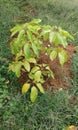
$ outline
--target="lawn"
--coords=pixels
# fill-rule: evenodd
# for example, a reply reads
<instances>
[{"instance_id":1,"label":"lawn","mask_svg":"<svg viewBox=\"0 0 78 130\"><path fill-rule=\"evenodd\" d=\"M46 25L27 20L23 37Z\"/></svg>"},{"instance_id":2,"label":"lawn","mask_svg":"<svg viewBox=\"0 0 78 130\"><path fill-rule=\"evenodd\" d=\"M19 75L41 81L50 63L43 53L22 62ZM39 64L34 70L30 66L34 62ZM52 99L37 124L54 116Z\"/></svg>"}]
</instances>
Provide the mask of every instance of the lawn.
<instances>
[{"instance_id":1,"label":"lawn","mask_svg":"<svg viewBox=\"0 0 78 130\"><path fill-rule=\"evenodd\" d=\"M67 127L73 125L77 127L78 127L78 44L77 46L78 38L78 1L76 0L68 0L70 1L64 0L40 0L42 1L34 0L16 0L18 1L12 0L0 0L0 129L3 130L66 130ZM70 69L72 74L72 78L68 79L68 77L64 77L68 83L69 85L67 90L65 89L61 89L57 90L54 85L54 90L52 93L51 88L49 85L45 94L39 94L37 100L33 103L32 104L30 100L28 94L22 95L21 90L21 86L18 82L17 78L13 72L8 72L8 65L12 58L12 56L9 45L11 40L10 33L11 35L10 30L14 25L23 23L28 22L35 18L43 19L42 20L42 24L47 24L59 26L71 33L74 36L75 40L73 41L67 41L72 44L71 45L75 47L75 53L73 53L70 65ZM62 83L62 88L64 88L63 84ZM59 69L59 73L61 73L60 71ZM74 129L70 129L68 130L72 130Z\"/></svg>"}]
</instances>

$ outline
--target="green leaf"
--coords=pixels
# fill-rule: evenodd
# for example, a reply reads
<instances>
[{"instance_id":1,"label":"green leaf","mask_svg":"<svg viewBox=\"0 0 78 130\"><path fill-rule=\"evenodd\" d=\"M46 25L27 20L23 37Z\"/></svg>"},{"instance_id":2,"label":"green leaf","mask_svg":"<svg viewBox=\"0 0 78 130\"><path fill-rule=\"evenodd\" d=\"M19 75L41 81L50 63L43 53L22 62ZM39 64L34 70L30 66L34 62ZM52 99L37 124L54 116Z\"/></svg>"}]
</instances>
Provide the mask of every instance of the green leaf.
<instances>
[{"instance_id":1,"label":"green leaf","mask_svg":"<svg viewBox=\"0 0 78 130\"><path fill-rule=\"evenodd\" d=\"M34 26L30 25L27 27L29 31L34 33L35 34L39 35L38 30L42 29L41 28L40 25L36 25Z\"/></svg>"},{"instance_id":2,"label":"green leaf","mask_svg":"<svg viewBox=\"0 0 78 130\"><path fill-rule=\"evenodd\" d=\"M17 39L15 37L10 44L10 46L12 54L16 54L15 55L19 52L19 49L16 42Z\"/></svg>"},{"instance_id":3,"label":"green leaf","mask_svg":"<svg viewBox=\"0 0 78 130\"><path fill-rule=\"evenodd\" d=\"M59 27L59 29L60 33L61 33L66 37L70 38L70 39L74 40L74 37L68 32L64 30Z\"/></svg>"},{"instance_id":4,"label":"green leaf","mask_svg":"<svg viewBox=\"0 0 78 130\"><path fill-rule=\"evenodd\" d=\"M65 49L67 45L66 37L61 34L58 32L57 33L57 40L56 38L57 42L56 40L57 44L62 44Z\"/></svg>"},{"instance_id":5,"label":"green leaf","mask_svg":"<svg viewBox=\"0 0 78 130\"><path fill-rule=\"evenodd\" d=\"M22 50L22 48L25 44L25 36L22 34L18 34L22 36L18 36L17 38L14 38L10 44L11 49L12 53L16 55L18 53ZM22 31L22 33L23 33L23 32Z\"/></svg>"},{"instance_id":6,"label":"green leaf","mask_svg":"<svg viewBox=\"0 0 78 130\"><path fill-rule=\"evenodd\" d=\"M50 43L52 43L57 44L55 45L62 44L66 49L67 44L66 37L59 32L58 31L54 32L55 31L51 31L49 37Z\"/></svg>"},{"instance_id":7,"label":"green leaf","mask_svg":"<svg viewBox=\"0 0 78 130\"><path fill-rule=\"evenodd\" d=\"M54 50L50 53L50 59L53 61L57 56L57 52L58 51Z\"/></svg>"},{"instance_id":8,"label":"green leaf","mask_svg":"<svg viewBox=\"0 0 78 130\"><path fill-rule=\"evenodd\" d=\"M32 68L31 72L33 73L37 72L40 68L37 66L36 66Z\"/></svg>"},{"instance_id":9,"label":"green leaf","mask_svg":"<svg viewBox=\"0 0 78 130\"><path fill-rule=\"evenodd\" d=\"M24 93L28 92L29 88L30 88L30 84L29 83L25 83L22 87L22 93Z\"/></svg>"},{"instance_id":10,"label":"green leaf","mask_svg":"<svg viewBox=\"0 0 78 130\"><path fill-rule=\"evenodd\" d=\"M17 52L15 59L16 61L21 60L21 59L24 55L23 56L22 49L18 54Z\"/></svg>"},{"instance_id":11,"label":"green leaf","mask_svg":"<svg viewBox=\"0 0 78 130\"><path fill-rule=\"evenodd\" d=\"M61 65L63 65L67 60L67 54L65 50L61 50L58 54L59 60Z\"/></svg>"},{"instance_id":12,"label":"green leaf","mask_svg":"<svg viewBox=\"0 0 78 130\"><path fill-rule=\"evenodd\" d=\"M45 29L46 32L48 29L48 33L50 29L51 31L52 27L53 26L47 25L43 25L42 28L43 32L42 30L43 33Z\"/></svg>"},{"instance_id":13,"label":"green leaf","mask_svg":"<svg viewBox=\"0 0 78 130\"><path fill-rule=\"evenodd\" d=\"M43 87L41 83L38 83L36 84L41 93L45 94L43 93L45 93Z\"/></svg>"},{"instance_id":14,"label":"green leaf","mask_svg":"<svg viewBox=\"0 0 78 130\"><path fill-rule=\"evenodd\" d=\"M17 77L20 77L21 75L21 67L22 65L20 61L19 63L15 64L14 70L15 69L14 71Z\"/></svg>"},{"instance_id":15,"label":"green leaf","mask_svg":"<svg viewBox=\"0 0 78 130\"><path fill-rule=\"evenodd\" d=\"M27 59L28 62L36 64L34 63L36 63L36 59L34 58L31 58Z\"/></svg>"},{"instance_id":16,"label":"green leaf","mask_svg":"<svg viewBox=\"0 0 78 130\"><path fill-rule=\"evenodd\" d=\"M35 82L40 82L41 76L41 71L40 70L38 71L34 74L34 78Z\"/></svg>"},{"instance_id":17,"label":"green leaf","mask_svg":"<svg viewBox=\"0 0 78 130\"><path fill-rule=\"evenodd\" d=\"M38 91L36 87L34 85L31 89L30 98L33 104L33 101L34 103L38 95Z\"/></svg>"},{"instance_id":18,"label":"green leaf","mask_svg":"<svg viewBox=\"0 0 78 130\"><path fill-rule=\"evenodd\" d=\"M45 41L49 39L49 32L52 30L48 29L46 30L44 30L41 32L41 36L43 36L44 40Z\"/></svg>"},{"instance_id":19,"label":"green leaf","mask_svg":"<svg viewBox=\"0 0 78 130\"><path fill-rule=\"evenodd\" d=\"M43 36L44 40L45 41L49 39L49 33L45 33Z\"/></svg>"},{"instance_id":20,"label":"green leaf","mask_svg":"<svg viewBox=\"0 0 78 130\"><path fill-rule=\"evenodd\" d=\"M24 53L26 57L27 58L31 58L31 56L30 45L29 44L25 44L24 47Z\"/></svg>"},{"instance_id":21,"label":"green leaf","mask_svg":"<svg viewBox=\"0 0 78 130\"><path fill-rule=\"evenodd\" d=\"M31 31L27 30L27 34L28 38L31 42L34 40L34 36L32 35Z\"/></svg>"},{"instance_id":22,"label":"green leaf","mask_svg":"<svg viewBox=\"0 0 78 130\"><path fill-rule=\"evenodd\" d=\"M56 37L55 32L51 31L49 35L49 39L50 43L53 43Z\"/></svg>"},{"instance_id":23,"label":"green leaf","mask_svg":"<svg viewBox=\"0 0 78 130\"><path fill-rule=\"evenodd\" d=\"M34 74L30 72L29 75L28 73L29 78L33 80L34 78Z\"/></svg>"},{"instance_id":24,"label":"green leaf","mask_svg":"<svg viewBox=\"0 0 78 130\"><path fill-rule=\"evenodd\" d=\"M20 62L14 62L10 64L9 65L9 72L11 70L15 73L17 77L20 77L21 75L21 70L22 62L18 61Z\"/></svg>"},{"instance_id":25,"label":"green leaf","mask_svg":"<svg viewBox=\"0 0 78 130\"><path fill-rule=\"evenodd\" d=\"M51 32L51 30L49 29L45 30L43 30L41 34L42 36L47 33Z\"/></svg>"},{"instance_id":26,"label":"green leaf","mask_svg":"<svg viewBox=\"0 0 78 130\"><path fill-rule=\"evenodd\" d=\"M30 24L33 25L37 24L41 22L41 19L35 19L31 21Z\"/></svg>"},{"instance_id":27,"label":"green leaf","mask_svg":"<svg viewBox=\"0 0 78 130\"><path fill-rule=\"evenodd\" d=\"M54 75L52 71L48 65L46 68L50 73L50 75L54 80Z\"/></svg>"},{"instance_id":28,"label":"green leaf","mask_svg":"<svg viewBox=\"0 0 78 130\"><path fill-rule=\"evenodd\" d=\"M25 30L22 29L19 33L17 39L18 43L20 41L25 33Z\"/></svg>"},{"instance_id":29,"label":"green leaf","mask_svg":"<svg viewBox=\"0 0 78 130\"><path fill-rule=\"evenodd\" d=\"M28 72L30 71L30 66L29 62L28 62L25 60L22 65L23 65Z\"/></svg>"},{"instance_id":30,"label":"green leaf","mask_svg":"<svg viewBox=\"0 0 78 130\"><path fill-rule=\"evenodd\" d=\"M34 66L29 74L29 78L31 79L34 79L34 75L40 68L36 66L35 67Z\"/></svg>"},{"instance_id":31,"label":"green leaf","mask_svg":"<svg viewBox=\"0 0 78 130\"><path fill-rule=\"evenodd\" d=\"M32 48L34 52L34 53L38 58L39 52L37 45L36 46L33 42L32 44Z\"/></svg>"},{"instance_id":32,"label":"green leaf","mask_svg":"<svg viewBox=\"0 0 78 130\"><path fill-rule=\"evenodd\" d=\"M11 36L13 36L20 31L23 27L23 25L17 25L13 27L10 31L12 32Z\"/></svg>"}]
</instances>

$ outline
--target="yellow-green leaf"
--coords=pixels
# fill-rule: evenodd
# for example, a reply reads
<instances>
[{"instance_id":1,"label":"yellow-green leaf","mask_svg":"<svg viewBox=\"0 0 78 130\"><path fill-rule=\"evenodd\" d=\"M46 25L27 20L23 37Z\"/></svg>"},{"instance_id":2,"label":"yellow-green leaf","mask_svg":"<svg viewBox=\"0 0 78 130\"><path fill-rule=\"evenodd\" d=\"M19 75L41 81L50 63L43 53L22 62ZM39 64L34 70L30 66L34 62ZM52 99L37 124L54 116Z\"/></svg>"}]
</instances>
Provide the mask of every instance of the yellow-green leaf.
<instances>
[{"instance_id":1,"label":"yellow-green leaf","mask_svg":"<svg viewBox=\"0 0 78 130\"><path fill-rule=\"evenodd\" d=\"M22 50L16 54L15 60L17 61L21 59L24 55L23 56Z\"/></svg>"},{"instance_id":2,"label":"yellow-green leaf","mask_svg":"<svg viewBox=\"0 0 78 130\"><path fill-rule=\"evenodd\" d=\"M50 43L54 42L54 41L56 37L55 32L51 31L49 35L49 39Z\"/></svg>"},{"instance_id":3,"label":"yellow-green leaf","mask_svg":"<svg viewBox=\"0 0 78 130\"><path fill-rule=\"evenodd\" d=\"M24 53L26 57L27 58L31 58L31 53L30 46L27 42L24 46Z\"/></svg>"},{"instance_id":4,"label":"yellow-green leaf","mask_svg":"<svg viewBox=\"0 0 78 130\"><path fill-rule=\"evenodd\" d=\"M61 50L58 54L59 60L61 65L63 65L67 60L67 54L65 50Z\"/></svg>"},{"instance_id":5,"label":"yellow-green leaf","mask_svg":"<svg viewBox=\"0 0 78 130\"><path fill-rule=\"evenodd\" d=\"M12 32L11 36L13 36L20 31L23 27L23 25L17 25L13 27L10 31Z\"/></svg>"},{"instance_id":6,"label":"yellow-green leaf","mask_svg":"<svg viewBox=\"0 0 78 130\"><path fill-rule=\"evenodd\" d=\"M17 38L17 42L20 42L22 38L25 33L25 30L21 29L23 30L20 30L20 31Z\"/></svg>"},{"instance_id":7,"label":"yellow-green leaf","mask_svg":"<svg viewBox=\"0 0 78 130\"><path fill-rule=\"evenodd\" d=\"M37 57L39 54L38 46L36 44L32 43L32 48L34 52L34 53Z\"/></svg>"},{"instance_id":8,"label":"yellow-green leaf","mask_svg":"<svg viewBox=\"0 0 78 130\"><path fill-rule=\"evenodd\" d=\"M9 65L9 72L11 70L15 73L17 77L20 77L21 75L21 70L22 62L20 61L16 62L14 62L10 64Z\"/></svg>"},{"instance_id":9,"label":"yellow-green leaf","mask_svg":"<svg viewBox=\"0 0 78 130\"><path fill-rule=\"evenodd\" d=\"M34 66L29 74L29 78L31 79L35 79L35 75L34 75L40 68L37 66L35 66L35 68Z\"/></svg>"},{"instance_id":10,"label":"yellow-green leaf","mask_svg":"<svg viewBox=\"0 0 78 130\"><path fill-rule=\"evenodd\" d=\"M52 71L48 65L46 68L50 73L50 75L54 80L54 75Z\"/></svg>"},{"instance_id":11,"label":"yellow-green leaf","mask_svg":"<svg viewBox=\"0 0 78 130\"><path fill-rule=\"evenodd\" d=\"M41 83L37 83L37 86L41 93L45 93L44 90L44 89Z\"/></svg>"},{"instance_id":12,"label":"yellow-green leaf","mask_svg":"<svg viewBox=\"0 0 78 130\"><path fill-rule=\"evenodd\" d=\"M27 33L28 39L32 42L34 38L33 33L32 35L31 31L28 30Z\"/></svg>"},{"instance_id":13,"label":"yellow-green leaf","mask_svg":"<svg viewBox=\"0 0 78 130\"><path fill-rule=\"evenodd\" d=\"M45 42L48 38L49 40L49 32L52 30L49 29L44 30L42 31L41 35L41 37L42 35Z\"/></svg>"},{"instance_id":14,"label":"yellow-green leaf","mask_svg":"<svg viewBox=\"0 0 78 130\"><path fill-rule=\"evenodd\" d=\"M38 91L36 87L34 85L31 89L30 98L33 103L36 99L38 95Z\"/></svg>"},{"instance_id":15,"label":"yellow-green leaf","mask_svg":"<svg viewBox=\"0 0 78 130\"><path fill-rule=\"evenodd\" d=\"M33 23L33 25L37 24L41 22L41 19L35 19L29 23L32 25Z\"/></svg>"},{"instance_id":16,"label":"yellow-green leaf","mask_svg":"<svg viewBox=\"0 0 78 130\"><path fill-rule=\"evenodd\" d=\"M68 44L65 36L64 37L61 33L57 32L57 33L56 37L57 36L56 40L57 44L59 44L63 45L64 48L66 48L67 44Z\"/></svg>"},{"instance_id":17,"label":"yellow-green leaf","mask_svg":"<svg viewBox=\"0 0 78 130\"><path fill-rule=\"evenodd\" d=\"M31 72L34 73L40 69L38 66L36 66L32 68Z\"/></svg>"},{"instance_id":18,"label":"yellow-green leaf","mask_svg":"<svg viewBox=\"0 0 78 130\"><path fill-rule=\"evenodd\" d=\"M29 62L25 61L24 60L23 65L28 72L30 71L30 66Z\"/></svg>"},{"instance_id":19,"label":"yellow-green leaf","mask_svg":"<svg viewBox=\"0 0 78 130\"><path fill-rule=\"evenodd\" d=\"M64 130L77 130L77 127L73 125L71 125L69 126Z\"/></svg>"},{"instance_id":20,"label":"yellow-green leaf","mask_svg":"<svg viewBox=\"0 0 78 130\"><path fill-rule=\"evenodd\" d=\"M30 88L30 84L29 83L25 83L22 88L22 93L26 93L29 89Z\"/></svg>"},{"instance_id":21,"label":"yellow-green leaf","mask_svg":"<svg viewBox=\"0 0 78 130\"><path fill-rule=\"evenodd\" d=\"M37 82L39 82L41 77L41 71L40 70L38 71L34 74L34 80Z\"/></svg>"},{"instance_id":22,"label":"yellow-green leaf","mask_svg":"<svg viewBox=\"0 0 78 130\"><path fill-rule=\"evenodd\" d=\"M54 50L50 53L50 59L53 61L57 56L57 52L58 51Z\"/></svg>"},{"instance_id":23,"label":"yellow-green leaf","mask_svg":"<svg viewBox=\"0 0 78 130\"><path fill-rule=\"evenodd\" d=\"M59 31L66 37L68 37L73 40L74 40L74 37L68 32L60 28L59 27Z\"/></svg>"},{"instance_id":24,"label":"yellow-green leaf","mask_svg":"<svg viewBox=\"0 0 78 130\"><path fill-rule=\"evenodd\" d=\"M36 64L34 63L36 63L36 59L34 58L31 58L27 59L28 62Z\"/></svg>"}]
</instances>

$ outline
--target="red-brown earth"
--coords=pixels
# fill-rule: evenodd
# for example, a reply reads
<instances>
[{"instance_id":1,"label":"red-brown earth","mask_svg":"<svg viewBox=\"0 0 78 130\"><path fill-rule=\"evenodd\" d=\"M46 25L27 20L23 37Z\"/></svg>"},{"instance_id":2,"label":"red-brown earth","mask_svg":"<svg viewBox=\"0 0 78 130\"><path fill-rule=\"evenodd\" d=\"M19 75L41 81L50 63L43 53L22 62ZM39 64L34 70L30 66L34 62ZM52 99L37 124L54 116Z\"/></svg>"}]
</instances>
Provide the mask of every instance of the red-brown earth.
<instances>
[{"instance_id":1,"label":"red-brown earth","mask_svg":"<svg viewBox=\"0 0 78 130\"><path fill-rule=\"evenodd\" d=\"M69 81L72 77L71 66L71 61L72 57L75 52L76 48L75 50L75 46L71 45L73 44L68 44L67 48L65 49L67 53L68 59L68 60L63 66L63 68L60 64L58 58L53 61L50 60L46 55L42 54L41 54L40 58L40 62L46 63L49 64L49 65L55 76L55 77L54 79L50 78L47 78L47 79L43 85L45 89L51 92L53 92L62 88L64 89L68 89L69 87ZM20 78L19 80L18 80L21 85L23 85L24 81L25 83L26 77L26 73L24 73Z\"/></svg>"}]
</instances>

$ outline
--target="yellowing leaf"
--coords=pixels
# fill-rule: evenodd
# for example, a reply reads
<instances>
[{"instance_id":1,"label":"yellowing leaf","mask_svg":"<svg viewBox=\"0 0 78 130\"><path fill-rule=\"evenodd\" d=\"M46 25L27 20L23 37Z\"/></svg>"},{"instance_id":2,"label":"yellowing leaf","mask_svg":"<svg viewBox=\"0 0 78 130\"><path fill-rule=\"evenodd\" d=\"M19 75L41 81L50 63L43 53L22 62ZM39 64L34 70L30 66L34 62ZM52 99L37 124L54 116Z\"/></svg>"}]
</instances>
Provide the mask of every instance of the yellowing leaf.
<instances>
[{"instance_id":1,"label":"yellowing leaf","mask_svg":"<svg viewBox=\"0 0 78 130\"><path fill-rule=\"evenodd\" d=\"M34 80L37 82L39 82L41 77L41 71L40 70L38 71L34 74Z\"/></svg>"},{"instance_id":2,"label":"yellowing leaf","mask_svg":"<svg viewBox=\"0 0 78 130\"><path fill-rule=\"evenodd\" d=\"M26 83L25 83L22 88L22 93L26 93L29 89L30 88L30 84Z\"/></svg>"},{"instance_id":3,"label":"yellowing leaf","mask_svg":"<svg viewBox=\"0 0 78 130\"><path fill-rule=\"evenodd\" d=\"M69 126L64 130L77 130L77 127L73 125L71 125Z\"/></svg>"},{"instance_id":4,"label":"yellowing leaf","mask_svg":"<svg viewBox=\"0 0 78 130\"><path fill-rule=\"evenodd\" d=\"M31 63L36 63L36 59L34 58L30 58L26 60Z\"/></svg>"},{"instance_id":5,"label":"yellowing leaf","mask_svg":"<svg viewBox=\"0 0 78 130\"><path fill-rule=\"evenodd\" d=\"M67 54L65 50L61 50L58 54L60 63L62 66L67 60Z\"/></svg>"},{"instance_id":6,"label":"yellowing leaf","mask_svg":"<svg viewBox=\"0 0 78 130\"><path fill-rule=\"evenodd\" d=\"M38 95L38 91L36 87L34 85L31 89L30 98L33 103L36 99Z\"/></svg>"},{"instance_id":7,"label":"yellowing leaf","mask_svg":"<svg viewBox=\"0 0 78 130\"><path fill-rule=\"evenodd\" d=\"M37 83L37 86L40 91L40 92L44 94L45 93L42 85L40 84L42 83Z\"/></svg>"},{"instance_id":8,"label":"yellowing leaf","mask_svg":"<svg viewBox=\"0 0 78 130\"><path fill-rule=\"evenodd\" d=\"M53 61L57 56L57 51L55 50L51 52L50 55L50 59Z\"/></svg>"}]
</instances>

